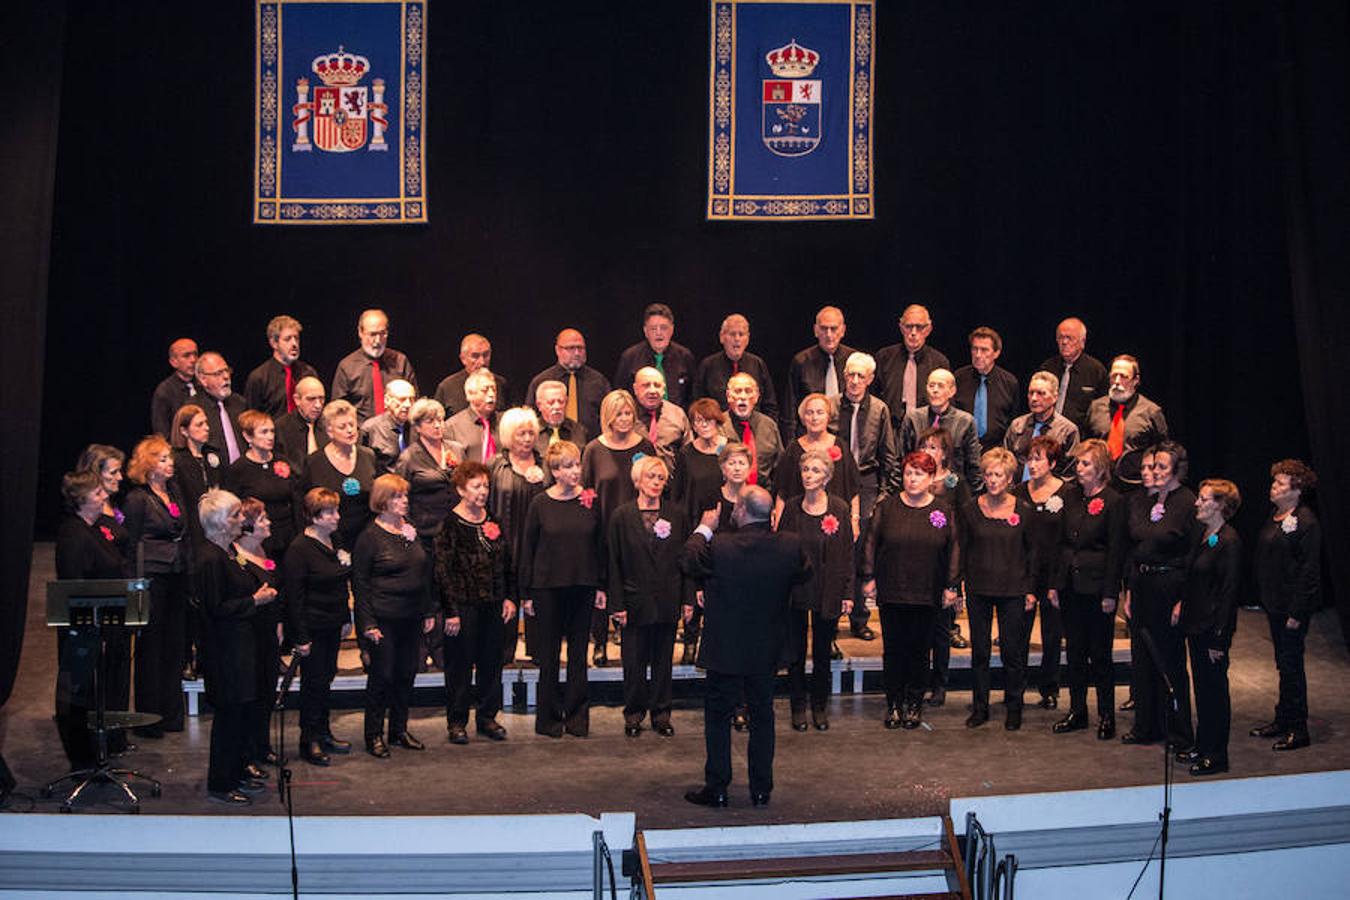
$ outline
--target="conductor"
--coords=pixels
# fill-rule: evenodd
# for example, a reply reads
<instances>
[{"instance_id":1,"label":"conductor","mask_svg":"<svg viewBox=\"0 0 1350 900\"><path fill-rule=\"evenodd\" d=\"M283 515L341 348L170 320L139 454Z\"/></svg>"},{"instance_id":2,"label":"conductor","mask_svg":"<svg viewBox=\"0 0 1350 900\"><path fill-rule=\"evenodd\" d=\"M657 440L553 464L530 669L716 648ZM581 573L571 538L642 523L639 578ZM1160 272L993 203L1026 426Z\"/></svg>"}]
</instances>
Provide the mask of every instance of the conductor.
<instances>
[{"instance_id":1,"label":"conductor","mask_svg":"<svg viewBox=\"0 0 1350 900\"><path fill-rule=\"evenodd\" d=\"M686 792L686 801L701 806L725 807L731 775L731 715L743 692L749 713L748 771L752 805L767 806L773 786L772 767L775 745L773 699L774 678L787 646L789 597L792 586L806 580L811 569L796 534L774 533L770 527L772 496L761 487L746 486L732 514L738 530L714 536L719 517L717 507L704 513L696 531L687 539L682 565L687 575L703 582L704 626L696 664L706 670L705 729L706 760L703 788ZM686 622L692 616L692 606L683 607Z\"/></svg>"}]
</instances>

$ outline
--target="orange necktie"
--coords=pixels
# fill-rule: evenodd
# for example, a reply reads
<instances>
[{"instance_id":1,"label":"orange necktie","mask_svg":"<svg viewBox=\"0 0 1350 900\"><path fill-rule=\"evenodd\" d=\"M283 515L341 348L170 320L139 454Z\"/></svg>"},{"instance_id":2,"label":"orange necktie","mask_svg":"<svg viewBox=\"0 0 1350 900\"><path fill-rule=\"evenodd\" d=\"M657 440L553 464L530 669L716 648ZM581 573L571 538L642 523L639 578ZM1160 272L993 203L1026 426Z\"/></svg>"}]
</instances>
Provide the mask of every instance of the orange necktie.
<instances>
[{"instance_id":1,"label":"orange necktie","mask_svg":"<svg viewBox=\"0 0 1350 900\"><path fill-rule=\"evenodd\" d=\"M1118 460L1124 451L1124 405L1120 403L1117 407L1113 416L1107 441L1108 449L1113 460Z\"/></svg>"}]
</instances>

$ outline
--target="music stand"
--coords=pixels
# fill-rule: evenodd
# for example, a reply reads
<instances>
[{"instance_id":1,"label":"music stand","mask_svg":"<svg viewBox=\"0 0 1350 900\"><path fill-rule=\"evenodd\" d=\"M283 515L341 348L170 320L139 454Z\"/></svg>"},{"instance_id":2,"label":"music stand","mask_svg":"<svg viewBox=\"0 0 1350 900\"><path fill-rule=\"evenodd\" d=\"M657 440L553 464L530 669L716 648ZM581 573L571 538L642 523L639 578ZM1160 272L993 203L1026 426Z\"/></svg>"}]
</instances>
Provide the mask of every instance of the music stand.
<instances>
[{"instance_id":1,"label":"music stand","mask_svg":"<svg viewBox=\"0 0 1350 900\"><path fill-rule=\"evenodd\" d=\"M47 586L47 624L52 627L67 628L93 634L97 640L92 674L95 709L88 714L96 740L96 761L93 767L75 770L45 785L40 792L44 799L51 797L62 782L73 781L74 787L60 806L61 812L69 812L91 784L101 783L116 785L128 799L128 812L139 813L141 802L131 786L131 778L148 782L151 796L160 797L161 782L138 771L114 768L110 761L107 746L107 734L110 729L123 729L155 724L161 718L157 715L119 711L109 712L106 708L106 687L101 676L107 643L105 633L107 629L149 624L149 578L130 579L69 579L49 582Z\"/></svg>"}]
</instances>

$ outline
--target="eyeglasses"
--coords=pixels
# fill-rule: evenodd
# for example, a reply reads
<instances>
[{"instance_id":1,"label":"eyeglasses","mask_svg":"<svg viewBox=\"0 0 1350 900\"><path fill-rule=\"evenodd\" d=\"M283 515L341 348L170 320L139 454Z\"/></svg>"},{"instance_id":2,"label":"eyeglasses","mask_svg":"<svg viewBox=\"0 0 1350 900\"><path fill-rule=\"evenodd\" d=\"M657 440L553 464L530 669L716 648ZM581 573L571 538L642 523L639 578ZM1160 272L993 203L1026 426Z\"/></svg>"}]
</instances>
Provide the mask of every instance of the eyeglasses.
<instances>
[{"instance_id":1,"label":"eyeglasses","mask_svg":"<svg viewBox=\"0 0 1350 900\"><path fill-rule=\"evenodd\" d=\"M931 323L900 323L900 329L903 331L909 331L916 332L923 331L931 327Z\"/></svg>"},{"instance_id":2,"label":"eyeglasses","mask_svg":"<svg viewBox=\"0 0 1350 900\"><path fill-rule=\"evenodd\" d=\"M200 373L201 377L210 377L229 376L233 373L231 368L226 367L212 372L208 372L204 371Z\"/></svg>"}]
</instances>

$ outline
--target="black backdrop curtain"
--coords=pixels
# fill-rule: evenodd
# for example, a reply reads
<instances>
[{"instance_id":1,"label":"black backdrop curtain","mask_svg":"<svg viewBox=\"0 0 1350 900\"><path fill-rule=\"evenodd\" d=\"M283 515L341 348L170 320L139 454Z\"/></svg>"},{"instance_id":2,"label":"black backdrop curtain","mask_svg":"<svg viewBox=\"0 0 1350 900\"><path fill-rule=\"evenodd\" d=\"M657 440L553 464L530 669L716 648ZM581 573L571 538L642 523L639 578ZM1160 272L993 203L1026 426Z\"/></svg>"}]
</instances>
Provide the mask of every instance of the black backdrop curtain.
<instances>
[{"instance_id":1,"label":"black backdrop curtain","mask_svg":"<svg viewBox=\"0 0 1350 900\"><path fill-rule=\"evenodd\" d=\"M700 2L657 4L586 0L570 4L432 3L428 26L430 224L424 227L258 228L250 226L252 4L88 4L70 14L69 58L102 62L68 70L62 104L38 525L52 527L58 477L90 439L128 447L148 429L148 395L164 373L167 342L183 334L226 354L240 376L266 355L264 324L285 310L304 321L305 356L326 374L353 345L356 310L380 304L391 312L393 345L411 354L426 390L455 368L459 336L473 329L496 339L494 365L520 386L551 360L552 335L564 324L584 329L594 365L610 371L622 347L636 339L641 305L661 299L677 310L677 337L701 354L713 351L718 323L731 310L750 316L754 348L782 373L792 352L809 343L812 312L826 302L845 308L851 344L873 349L898 339L894 321L906 301L926 301L937 320L932 342L960 364L970 328L990 323L1005 335L1004 365L1024 377L1053 350L1053 324L1072 313L1089 321L1089 350L1101 358L1130 351L1143 361L1143 391L1164 404L1177 435L1191 447L1193 476L1232 476L1249 496L1239 525L1249 530L1264 512L1269 461L1309 452L1303 394L1288 376L1301 356L1292 318L1277 64L1281 58L1277 9L1265 4L880 2L875 155L878 218L874 223L734 224L705 222L708 8ZM1313 444L1320 470L1340 461L1326 442Z\"/></svg>"}]
</instances>

